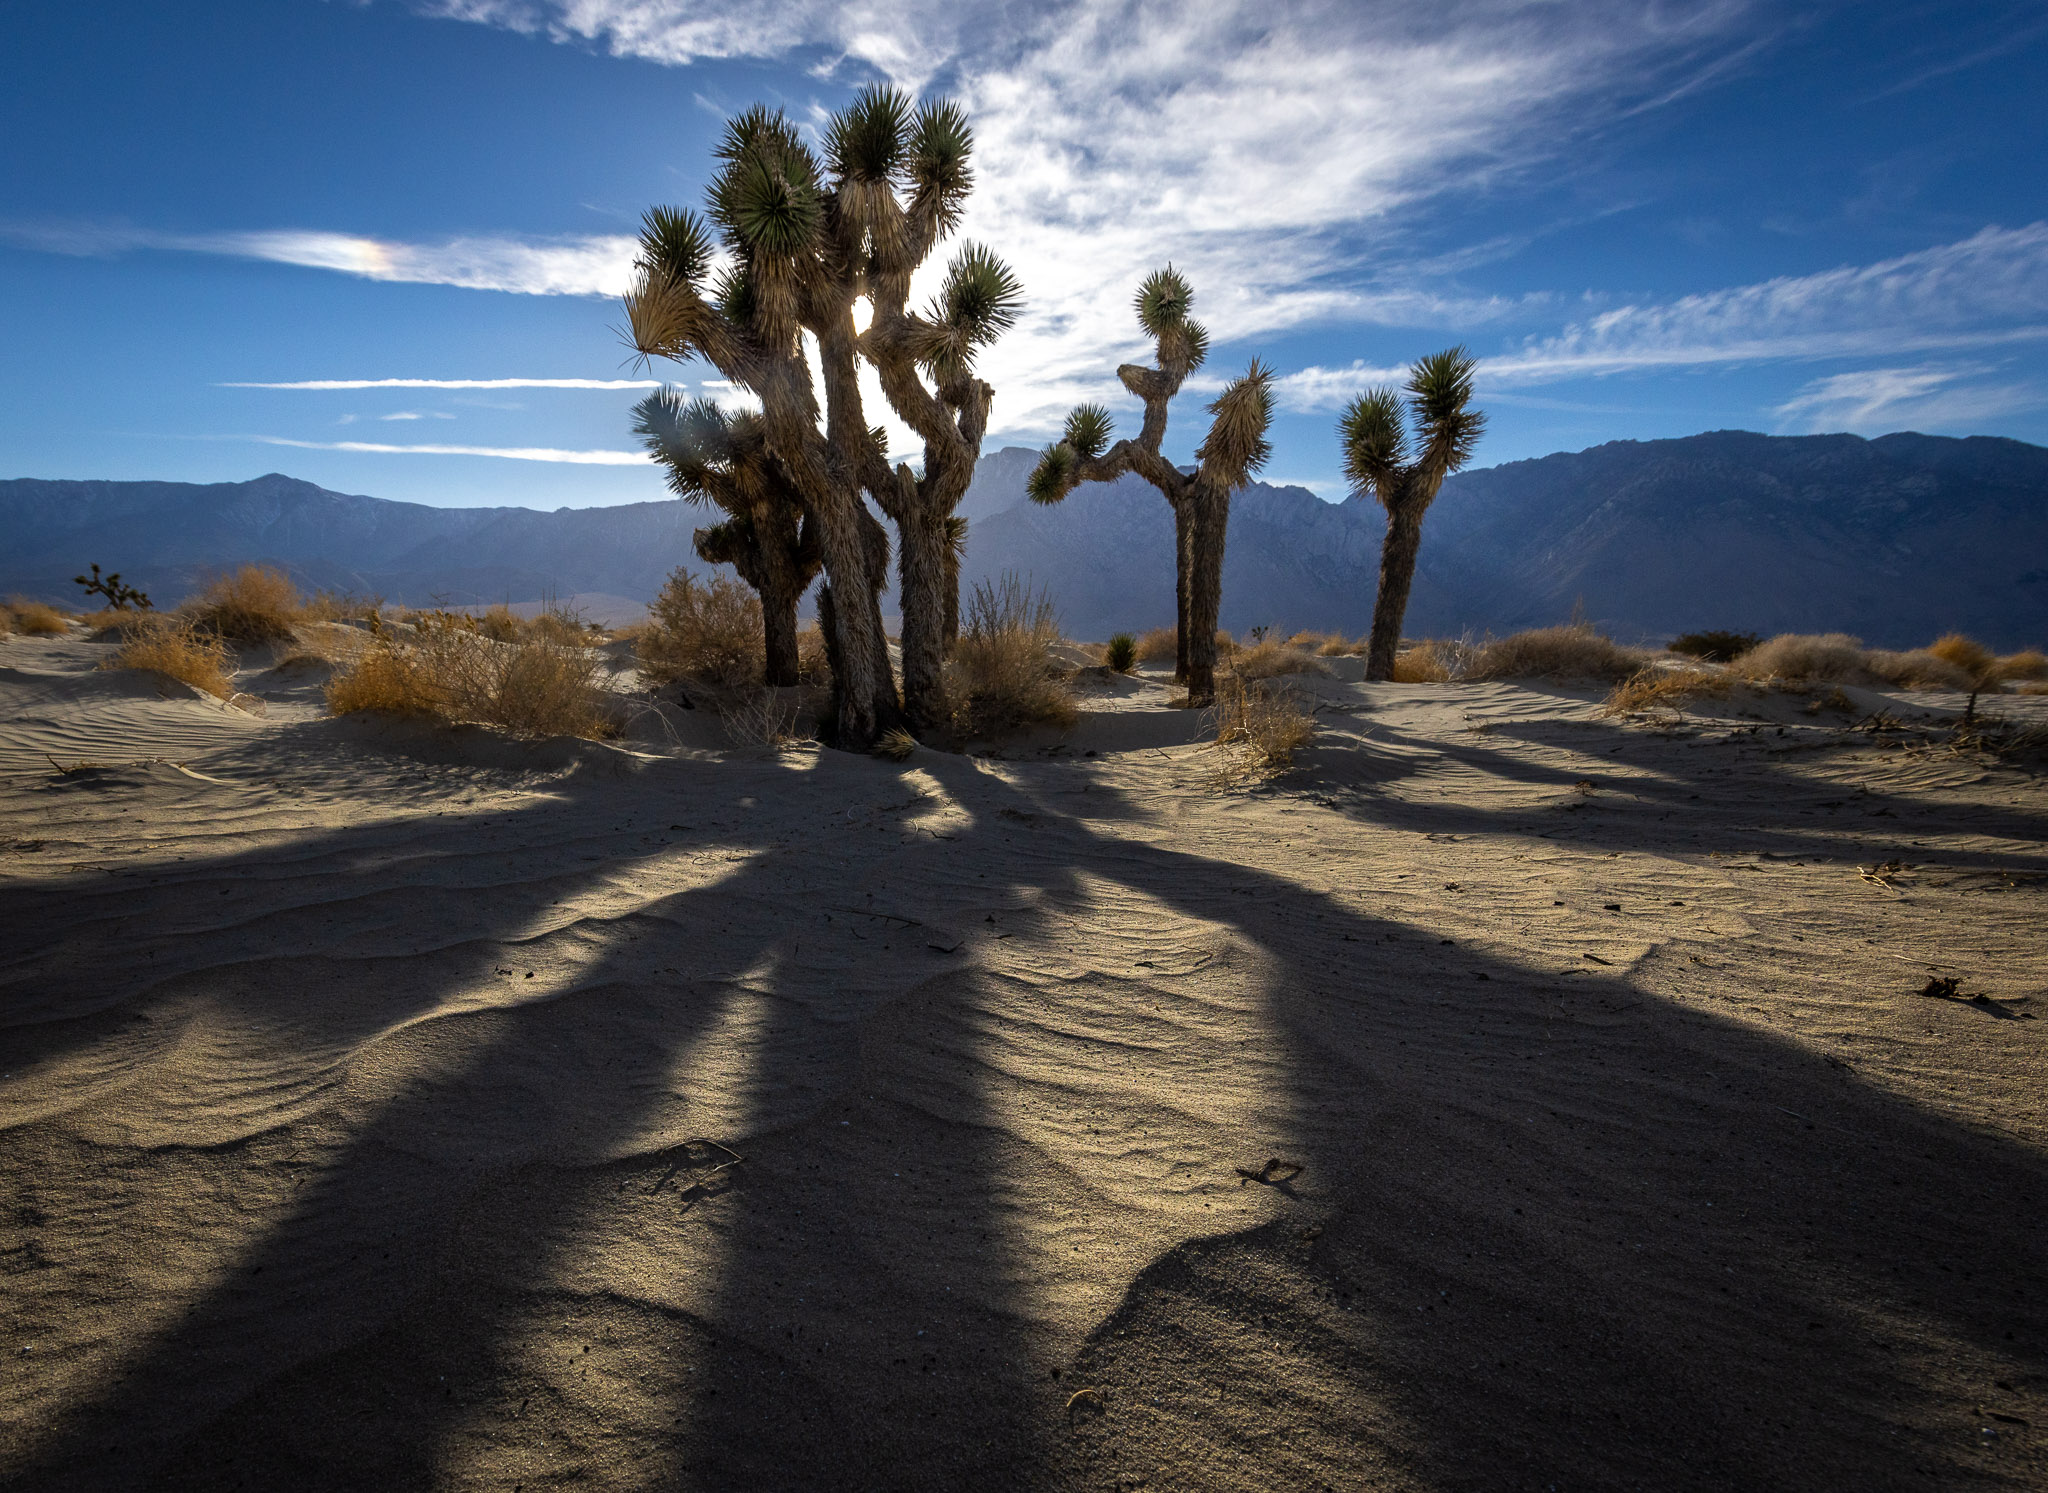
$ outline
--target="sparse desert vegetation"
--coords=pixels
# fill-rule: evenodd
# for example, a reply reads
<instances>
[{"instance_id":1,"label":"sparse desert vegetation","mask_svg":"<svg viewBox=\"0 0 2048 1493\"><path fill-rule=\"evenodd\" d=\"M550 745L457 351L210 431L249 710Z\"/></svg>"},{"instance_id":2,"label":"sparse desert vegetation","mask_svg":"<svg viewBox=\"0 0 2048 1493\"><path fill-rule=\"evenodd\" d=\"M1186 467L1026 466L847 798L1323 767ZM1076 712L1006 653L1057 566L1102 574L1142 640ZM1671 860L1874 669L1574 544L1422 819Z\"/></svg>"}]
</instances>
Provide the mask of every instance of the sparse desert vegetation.
<instances>
[{"instance_id":1,"label":"sparse desert vegetation","mask_svg":"<svg viewBox=\"0 0 2048 1493\"><path fill-rule=\"evenodd\" d=\"M1706 630L1678 635L1667 646L1669 652L1710 662L1730 662L1756 647L1761 640L1758 634L1721 630Z\"/></svg>"},{"instance_id":2,"label":"sparse desert vegetation","mask_svg":"<svg viewBox=\"0 0 2048 1493\"><path fill-rule=\"evenodd\" d=\"M137 624L124 633L124 640L107 662L108 667L147 670L162 674L224 700L233 697L232 675L234 666L232 651L219 636L200 630L189 618L146 613L139 614Z\"/></svg>"},{"instance_id":3,"label":"sparse desert vegetation","mask_svg":"<svg viewBox=\"0 0 2048 1493\"><path fill-rule=\"evenodd\" d=\"M1296 754L1315 738L1314 720L1297 692L1273 681L1273 676L1250 677L1230 666L1219 677L1219 693L1215 708L1217 746L1226 751L1226 764L1217 776L1225 783L1262 780L1279 775L1294 766Z\"/></svg>"},{"instance_id":4,"label":"sparse desert vegetation","mask_svg":"<svg viewBox=\"0 0 2048 1493\"><path fill-rule=\"evenodd\" d=\"M1461 676L1472 681L1545 678L1617 683L1634 675L1646 661L1642 652L1620 646L1588 625L1575 623L1520 632L1481 644Z\"/></svg>"},{"instance_id":5,"label":"sparse desert vegetation","mask_svg":"<svg viewBox=\"0 0 2048 1493\"><path fill-rule=\"evenodd\" d=\"M1017 576L1010 574L997 583L981 582L968 601L959 638L948 664L947 683L955 729L970 737L1043 725L1069 728L1078 718L1078 705L1051 651L1061 641L1055 611L1043 592L1031 592Z\"/></svg>"},{"instance_id":6,"label":"sparse desert vegetation","mask_svg":"<svg viewBox=\"0 0 2048 1493\"><path fill-rule=\"evenodd\" d=\"M274 568L248 563L217 577L180 609L195 627L238 646L291 640L295 625L307 618L306 602L287 575Z\"/></svg>"},{"instance_id":7,"label":"sparse desert vegetation","mask_svg":"<svg viewBox=\"0 0 2048 1493\"><path fill-rule=\"evenodd\" d=\"M725 575L701 582L679 567L649 608L649 619L636 636L636 650L642 672L660 684L687 678L729 688L761 682L763 675L763 627L760 600L747 588Z\"/></svg>"},{"instance_id":8,"label":"sparse desert vegetation","mask_svg":"<svg viewBox=\"0 0 2048 1493\"><path fill-rule=\"evenodd\" d=\"M1103 662L1105 666L1119 673L1129 673L1137 661L1137 639L1129 633L1118 633L1110 638L1103 650Z\"/></svg>"},{"instance_id":9,"label":"sparse desert vegetation","mask_svg":"<svg viewBox=\"0 0 2048 1493\"><path fill-rule=\"evenodd\" d=\"M1136 647L1136 660L1141 664L1173 663L1176 656L1176 633L1173 627L1160 627L1147 630L1138 637Z\"/></svg>"},{"instance_id":10,"label":"sparse desert vegetation","mask_svg":"<svg viewBox=\"0 0 2048 1493\"><path fill-rule=\"evenodd\" d=\"M41 602L14 597L0 607L0 627L29 636L60 636L68 631L68 620L58 609Z\"/></svg>"},{"instance_id":11,"label":"sparse desert vegetation","mask_svg":"<svg viewBox=\"0 0 2048 1493\"><path fill-rule=\"evenodd\" d=\"M381 626L363 651L325 686L328 708L337 715L371 713L493 726L520 737L576 736L600 740L617 734L622 724L622 701L606 686L604 661L590 648L533 633L507 643L487 637L476 619L455 613L428 613L408 623Z\"/></svg>"}]
</instances>

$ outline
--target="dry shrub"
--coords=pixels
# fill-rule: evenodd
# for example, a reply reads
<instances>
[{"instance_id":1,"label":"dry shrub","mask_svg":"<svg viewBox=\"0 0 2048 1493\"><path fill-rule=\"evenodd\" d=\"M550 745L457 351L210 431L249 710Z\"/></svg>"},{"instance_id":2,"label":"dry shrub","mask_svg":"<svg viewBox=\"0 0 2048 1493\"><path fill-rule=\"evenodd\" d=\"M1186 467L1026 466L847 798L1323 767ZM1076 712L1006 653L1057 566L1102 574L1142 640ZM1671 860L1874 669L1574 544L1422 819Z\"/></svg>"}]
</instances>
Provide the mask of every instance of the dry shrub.
<instances>
[{"instance_id":1,"label":"dry shrub","mask_svg":"<svg viewBox=\"0 0 2048 1493\"><path fill-rule=\"evenodd\" d=\"M1227 658L1238 651L1239 645L1233 636L1226 630L1219 629L1215 635L1215 646L1218 657Z\"/></svg>"},{"instance_id":2,"label":"dry shrub","mask_svg":"<svg viewBox=\"0 0 2048 1493\"><path fill-rule=\"evenodd\" d=\"M56 608L43 603L16 597L9 600L4 609L12 624L12 628L30 636L57 636L69 631L65 615Z\"/></svg>"},{"instance_id":3,"label":"dry shrub","mask_svg":"<svg viewBox=\"0 0 2048 1493\"><path fill-rule=\"evenodd\" d=\"M519 640L525 631L520 619L512 613L507 606L501 603L490 607L476 618L478 631L483 636L497 642L513 642Z\"/></svg>"},{"instance_id":4,"label":"dry shrub","mask_svg":"<svg viewBox=\"0 0 2048 1493\"><path fill-rule=\"evenodd\" d=\"M328 707L335 715L371 712L494 726L523 737L567 735L598 739L616 735L621 724L616 701L603 684L603 663L591 650L535 636L508 643L485 637L475 619L448 613L416 614L408 638L380 628L371 646L325 687Z\"/></svg>"},{"instance_id":5,"label":"dry shrub","mask_svg":"<svg viewBox=\"0 0 2048 1493\"><path fill-rule=\"evenodd\" d=\"M1447 683L1464 679L1479 651L1469 642L1444 639L1428 639L1396 655L1391 676L1393 683Z\"/></svg>"},{"instance_id":6,"label":"dry shrub","mask_svg":"<svg viewBox=\"0 0 2048 1493\"><path fill-rule=\"evenodd\" d=\"M1292 767L1295 753L1313 740L1315 725L1293 690L1231 672L1219 679L1216 710L1218 747L1236 748L1231 765L1219 775L1225 782L1272 777Z\"/></svg>"},{"instance_id":7,"label":"dry shrub","mask_svg":"<svg viewBox=\"0 0 2048 1493\"><path fill-rule=\"evenodd\" d=\"M728 738L737 745L777 749L797 745L804 740L797 732L798 705L782 691L764 686L742 693L738 699L720 708L721 724Z\"/></svg>"},{"instance_id":8,"label":"dry shrub","mask_svg":"<svg viewBox=\"0 0 2048 1493\"><path fill-rule=\"evenodd\" d=\"M2029 680L2015 685L2014 692L2021 695L2033 696L2048 695L2048 682L2037 680Z\"/></svg>"},{"instance_id":9,"label":"dry shrub","mask_svg":"<svg viewBox=\"0 0 2048 1493\"><path fill-rule=\"evenodd\" d=\"M250 564L216 578L183 609L198 628L234 643L250 645L292 638L294 624L306 618L306 605L287 576L275 568Z\"/></svg>"},{"instance_id":10,"label":"dry shrub","mask_svg":"<svg viewBox=\"0 0 2048 1493\"><path fill-rule=\"evenodd\" d=\"M1882 682L1905 688L1969 691L1985 682L1984 677L1972 673L1931 649L1904 651L1870 650L1865 657L1865 667Z\"/></svg>"},{"instance_id":11,"label":"dry shrub","mask_svg":"<svg viewBox=\"0 0 2048 1493\"><path fill-rule=\"evenodd\" d=\"M1679 709L1690 700L1703 697L1722 698L1730 692L1729 680L1718 672L1694 668L1668 670L1651 667L1642 670L1616 686L1602 706L1602 714L1615 716L1639 713L1661 708Z\"/></svg>"},{"instance_id":12,"label":"dry shrub","mask_svg":"<svg viewBox=\"0 0 2048 1493\"><path fill-rule=\"evenodd\" d=\"M1845 633L1814 634L1780 634L1758 645L1736 660L1732 668L1742 677L1760 681L1877 683L1860 640Z\"/></svg>"},{"instance_id":13,"label":"dry shrub","mask_svg":"<svg viewBox=\"0 0 2048 1493\"><path fill-rule=\"evenodd\" d=\"M1353 641L1348 641L1336 634L1330 634L1315 651L1322 657L1353 656L1364 656L1369 650L1369 639L1363 638Z\"/></svg>"},{"instance_id":14,"label":"dry shrub","mask_svg":"<svg viewBox=\"0 0 2048 1493\"><path fill-rule=\"evenodd\" d=\"M126 641L102 667L146 670L166 675L224 700L235 694L229 675L230 661L228 646L219 638L201 632L189 621L158 616L151 622L133 628Z\"/></svg>"},{"instance_id":15,"label":"dry shrub","mask_svg":"<svg viewBox=\"0 0 2048 1493\"><path fill-rule=\"evenodd\" d=\"M1177 636L1175 628L1161 627L1146 631L1137 639L1136 658L1138 663L1174 663L1177 657Z\"/></svg>"},{"instance_id":16,"label":"dry shrub","mask_svg":"<svg viewBox=\"0 0 2048 1493\"><path fill-rule=\"evenodd\" d=\"M1268 639L1236 651L1228 656L1228 670L1248 681L1260 680L1291 674L1329 676L1330 670L1313 656L1292 644Z\"/></svg>"},{"instance_id":17,"label":"dry shrub","mask_svg":"<svg viewBox=\"0 0 2048 1493\"><path fill-rule=\"evenodd\" d=\"M322 589L304 603L303 614L307 620L343 622L367 622L381 614L383 606L383 596L361 596L351 593Z\"/></svg>"},{"instance_id":18,"label":"dry shrub","mask_svg":"<svg viewBox=\"0 0 2048 1493\"><path fill-rule=\"evenodd\" d=\"M822 628L815 622L800 630L797 637L798 681L805 685L828 686L831 675L828 649Z\"/></svg>"},{"instance_id":19,"label":"dry shrub","mask_svg":"<svg viewBox=\"0 0 2048 1493\"><path fill-rule=\"evenodd\" d=\"M659 684L686 678L727 686L761 683L765 672L762 611L756 594L734 579L721 575L701 584L679 567L650 606L650 620L635 644L643 672Z\"/></svg>"},{"instance_id":20,"label":"dry shrub","mask_svg":"<svg viewBox=\"0 0 2048 1493\"><path fill-rule=\"evenodd\" d=\"M2001 678L2010 681L2035 681L2048 680L2048 655L2036 649L2027 649L2006 656L1998 661L1997 672Z\"/></svg>"},{"instance_id":21,"label":"dry shrub","mask_svg":"<svg viewBox=\"0 0 2048 1493\"><path fill-rule=\"evenodd\" d=\"M1992 650L1963 634L1957 632L1944 635L1923 651L1947 663L1972 680L1984 680L1996 676L1999 660Z\"/></svg>"},{"instance_id":22,"label":"dry shrub","mask_svg":"<svg viewBox=\"0 0 2048 1493\"><path fill-rule=\"evenodd\" d=\"M1004 575L999 585L979 582L968 604L963 627L946 668L947 689L953 703L956 726L973 736L1043 724L1069 728L1078 720L1078 708L1051 650L1059 641L1057 617L1044 593L1032 593L1014 573Z\"/></svg>"},{"instance_id":23,"label":"dry shrub","mask_svg":"<svg viewBox=\"0 0 2048 1493\"><path fill-rule=\"evenodd\" d=\"M1641 652L1621 647L1588 625L1576 623L1525 631L1483 644L1462 677L1475 681L1543 677L1602 680L1617 683L1636 673L1645 662Z\"/></svg>"},{"instance_id":24,"label":"dry shrub","mask_svg":"<svg viewBox=\"0 0 2048 1493\"><path fill-rule=\"evenodd\" d=\"M1736 632L1728 630L1707 630L1680 635L1666 645L1669 652L1710 662L1730 662L1756 647L1761 640L1757 634Z\"/></svg>"}]
</instances>

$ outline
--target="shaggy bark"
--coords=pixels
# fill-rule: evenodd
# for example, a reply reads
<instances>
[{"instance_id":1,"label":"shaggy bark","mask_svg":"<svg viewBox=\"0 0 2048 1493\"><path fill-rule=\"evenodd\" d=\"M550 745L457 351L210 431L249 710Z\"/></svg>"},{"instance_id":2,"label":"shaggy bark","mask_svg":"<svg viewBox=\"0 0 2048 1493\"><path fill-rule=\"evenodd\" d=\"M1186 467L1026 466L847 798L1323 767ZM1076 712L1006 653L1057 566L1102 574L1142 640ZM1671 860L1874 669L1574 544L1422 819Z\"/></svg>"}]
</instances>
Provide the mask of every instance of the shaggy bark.
<instances>
[{"instance_id":1,"label":"shaggy bark","mask_svg":"<svg viewBox=\"0 0 2048 1493\"><path fill-rule=\"evenodd\" d=\"M1375 680L1391 680L1419 552L1422 528L1422 505L1397 500L1389 506L1388 524L1383 543L1380 571L1367 658L1367 678Z\"/></svg>"},{"instance_id":2,"label":"shaggy bark","mask_svg":"<svg viewBox=\"0 0 2048 1493\"><path fill-rule=\"evenodd\" d=\"M693 548L706 563L730 563L743 580L756 591L763 609L764 679L769 686L795 686L799 679L797 612L802 596L821 568L816 526L804 519L794 505L784 505L757 504L748 516L693 533Z\"/></svg>"},{"instance_id":3,"label":"shaggy bark","mask_svg":"<svg viewBox=\"0 0 2048 1493\"><path fill-rule=\"evenodd\" d=\"M1190 703L1208 703L1214 700L1222 569L1229 510L1230 491L1213 485L1192 492L1188 505L1190 540L1185 617L1186 684Z\"/></svg>"}]
</instances>

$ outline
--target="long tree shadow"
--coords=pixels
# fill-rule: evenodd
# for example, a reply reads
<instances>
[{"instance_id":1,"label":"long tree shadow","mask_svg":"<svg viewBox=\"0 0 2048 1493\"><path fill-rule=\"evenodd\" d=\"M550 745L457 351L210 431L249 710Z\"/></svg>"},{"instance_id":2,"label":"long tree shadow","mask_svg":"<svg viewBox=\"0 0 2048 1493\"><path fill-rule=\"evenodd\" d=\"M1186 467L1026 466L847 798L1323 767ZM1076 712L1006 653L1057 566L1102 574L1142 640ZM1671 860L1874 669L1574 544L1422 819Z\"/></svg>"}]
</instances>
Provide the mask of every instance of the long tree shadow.
<instances>
[{"instance_id":1,"label":"long tree shadow","mask_svg":"<svg viewBox=\"0 0 2048 1493\"><path fill-rule=\"evenodd\" d=\"M1095 782L1079 816L1076 769L1050 769L1032 791L928 752L916 759L953 807L927 831L902 824L904 776L865 762L828 776L700 767L512 815L507 849L577 812L624 819L628 803L709 827L689 847L737 857L727 872L663 892L657 856L617 917L535 930L542 911L613 874L637 828L591 871L564 866L539 898L480 891L460 942L313 971L329 988L298 997L307 1033L339 1049L375 1030L386 1053L305 1145L304 1179L174 1316L64 1410L22 1470L26 1486L324 1486L1079 1487L1143 1475L1164 1486L1912 1486L1916 1476L2014 1480L1978 1439L1932 1435L1922 1412L1963 1392L1945 1358L2043 1375L2039 1156L1882 1095L1780 1038L1670 1007L1616 978L1617 1017L1558 1010L1554 980L1532 962L1459 956L1455 995L1443 965L1387 941L1417 931L1288 877L1115 834L1149 810ZM1176 1247L1141 1271L1075 1362L1064 1362L1017 1219L1062 1197L1059 1159L1034 1154L1001 1112L1000 1014L1035 996L962 944L975 921L1000 915L1019 946L1053 942L1057 907L1086 905L1099 878L1239 937L1251 957L1190 981L1249 987L1286 1131L1239 1142L1304 1164L1279 1215ZM303 912L186 969L223 1026L278 1017L278 981L300 981L321 887L307 886ZM341 867L389 836L337 832L291 845L296 865ZM809 831L793 845L744 801L770 791L802 802ZM33 1129L9 1171L85 1159ZM469 1000L526 968L529 953L546 998ZM1108 1414L1067 1415L1074 1368L1108 1395ZM294 1170L256 1134L234 1154L251 1175ZM1151 985L1094 971L1078 982L1113 1003ZM204 868L223 879L276 864L275 847ZM1224 1189L1256 1154L1205 1157ZM61 1040L106 1043L103 1014ZM854 822L841 815L850 782L867 796ZM745 1145L740 1165L693 1138Z\"/></svg>"}]
</instances>

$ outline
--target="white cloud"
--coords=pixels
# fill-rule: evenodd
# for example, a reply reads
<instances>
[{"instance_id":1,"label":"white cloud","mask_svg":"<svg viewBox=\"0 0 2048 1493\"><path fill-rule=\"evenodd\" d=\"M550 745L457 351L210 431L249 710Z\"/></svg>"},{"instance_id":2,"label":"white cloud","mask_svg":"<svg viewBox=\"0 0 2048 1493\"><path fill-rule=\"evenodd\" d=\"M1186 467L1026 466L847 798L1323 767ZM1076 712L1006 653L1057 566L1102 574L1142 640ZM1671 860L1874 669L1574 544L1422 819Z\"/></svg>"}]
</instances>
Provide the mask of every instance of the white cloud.
<instances>
[{"instance_id":1,"label":"white cloud","mask_svg":"<svg viewBox=\"0 0 2048 1493\"><path fill-rule=\"evenodd\" d=\"M416 378L386 378L361 380L310 380L286 382L256 382L242 381L221 383L216 387L311 391L337 391L394 388L459 390L482 389L538 388L593 390L653 389L660 386L660 381L651 379L607 380L568 378L437 379Z\"/></svg>"},{"instance_id":2,"label":"white cloud","mask_svg":"<svg viewBox=\"0 0 2048 1493\"><path fill-rule=\"evenodd\" d=\"M962 234L990 243L1020 272L1030 303L1020 326L985 356L984 371L997 388L996 433L1044 432L1082 397L1127 402L1112 373L1117 362L1142 353L1128 301L1143 274L1170 259L1189 273L1217 340L1240 340L1320 322L1483 325L1500 321L1519 303L1442 294L1429 282L1377 277L1360 256L1387 244L1398 207L1516 170L1708 62L1749 7L1740 0L1689 0L1651 7L1625 0L1470 0L1427 8L1396 0L1058 0L979 7L929 0L835 4L806 0L437 0L423 9L678 65L702 58L783 56L808 46L859 63L913 90L928 85L961 98L975 123L980 181ZM943 273L930 265L919 289Z\"/></svg>"},{"instance_id":3,"label":"white cloud","mask_svg":"<svg viewBox=\"0 0 2048 1493\"><path fill-rule=\"evenodd\" d=\"M402 445L362 442L323 442L264 436L252 436L245 439L276 446L357 453L404 455L446 455L488 457L516 460L586 465L644 466L650 461L645 453L604 450L571 450L537 447L498 447L432 444Z\"/></svg>"},{"instance_id":4,"label":"white cloud","mask_svg":"<svg viewBox=\"0 0 2048 1493\"><path fill-rule=\"evenodd\" d=\"M2048 405L2048 392L2036 385L2001 377L1997 369L1983 365L1928 365L1863 369L1824 377L1808 383L1791 399L1775 408L1786 429L1878 433L1906 428L1972 428L1991 418Z\"/></svg>"},{"instance_id":5,"label":"white cloud","mask_svg":"<svg viewBox=\"0 0 2048 1493\"><path fill-rule=\"evenodd\" d=\"M378 281L431 284L523 294L614 296L630 287L637 239L618 235L556 239L466 236L429 244L413 244L328 231L289 230L180 234L124 227L8 225L0 228L0 238L51 252L100 257L142 248L223 255L336 271Z\"/></svg>"},{"instance_id":6,"label":"white cloud","mask_svg":"<svg viewBox=\"0 0 2048 1493\"><path fill-rule=\"evenodd\" d=\"M1990 227L1968 239L1876 263L1611 310L1504 354L1479 360L1480 392L1633 372L1754 363L1897 356L1903 353L1953 351L2048 339L2048 222L2011 230ZM1859 389L1878 399L1888 389L1903 409L1910 392L1897 378L1930 379L1916 408L1953 410L1984 418L2029 406L2005 403L1987 387L1931 393L1963 373L1930 367L1881 369L1820 380L1778 414L1801 419L1829 410L1825 418L1846 420L1861 407ZM1404 382L1407 370L1356 363L1347 368L1308 367L1277 381L1282 406L1298 412L1332 411L1369 385ZM1861 413L1850 429L1884 423L1886 417ZM1926 415L1928 423L1956 423L1956 417Z\"/></svg>"}]
</instances>

